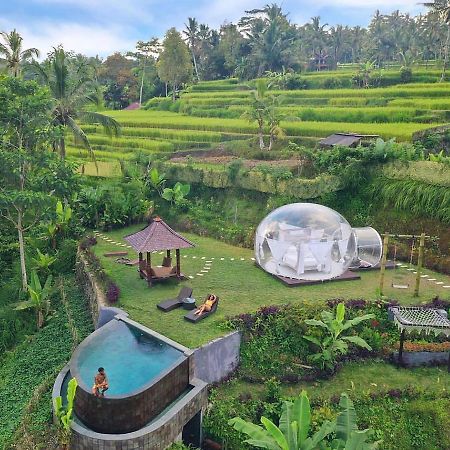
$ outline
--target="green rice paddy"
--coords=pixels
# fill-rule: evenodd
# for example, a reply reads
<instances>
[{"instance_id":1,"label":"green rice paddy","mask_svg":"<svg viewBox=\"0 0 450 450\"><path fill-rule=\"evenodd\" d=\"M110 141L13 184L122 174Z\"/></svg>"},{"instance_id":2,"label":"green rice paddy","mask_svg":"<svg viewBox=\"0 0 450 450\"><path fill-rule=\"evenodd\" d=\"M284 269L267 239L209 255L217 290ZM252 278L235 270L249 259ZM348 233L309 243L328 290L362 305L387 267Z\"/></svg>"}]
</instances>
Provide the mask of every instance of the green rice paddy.
<instances>
[{"instance_id":1,"label":"green rice paddy","mask_svg":"<svg viewBox=\"0 0 450 450\"><path fill-rule=\"evenodd\" d=\"M384 139L395 138L399 141L411 141L415 132L446 123L450 116L450 83L424 82L419 80L438 80L437 72L422 70L413 77L419 82L379 88L364 89L350 88L286 90L272 90L271 94L280 96L281 104L279 112L284 118L281 123L288 140L316 143L320 139L336 132L343 132L380 135ZM237 141L234 146L239 150L239 140L248 139L255 135L256 125L247 121L242 115L249 105L252 82L242 83L235 79L199 83L188 88L174 105L166 98L152 98L142 110L126 111L112 111L106 112L123 126L120 138L111 138L105 135L100 127L90 126L83 127L89 137L98 160L132 159L136 154L170 153L179 150L216 148L223 141ZM337 72L304 74L312 88L329 79L348 80L354 68ZM82 159L87 157L87 153L80 150L74 141L68 137L68 155L73 158ZM387 72L386 76L393 76L394 72Z\"/></svg>"}]
</instances>

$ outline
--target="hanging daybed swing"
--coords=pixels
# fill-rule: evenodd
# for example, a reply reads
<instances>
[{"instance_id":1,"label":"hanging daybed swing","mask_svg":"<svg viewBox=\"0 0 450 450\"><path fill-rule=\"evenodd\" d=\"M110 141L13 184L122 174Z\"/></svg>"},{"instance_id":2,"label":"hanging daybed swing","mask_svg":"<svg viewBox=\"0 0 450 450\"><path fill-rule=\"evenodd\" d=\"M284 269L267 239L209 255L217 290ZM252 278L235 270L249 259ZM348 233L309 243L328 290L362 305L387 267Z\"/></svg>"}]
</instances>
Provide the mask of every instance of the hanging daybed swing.
<instances>
[{"instance_id":1,"label":"hanging daybed swing","mask_svg":"<svg viewBox=\"0 0 450 450\"><path fill-rule=\"evenodd\" d=\"M443 333L448 339L450 336L450 321L447 317L445 311L436 308L416 307L396 306L388 308L393 315L394 322L401 331L400 336L400 342L398 356L398 365L403 366L403 349L405 333L418 332L423 332L427 334L433 333L436 336ZM448 370L450 373L450 353L449 351L448 366Z\"/></svg>"}]
</instances>

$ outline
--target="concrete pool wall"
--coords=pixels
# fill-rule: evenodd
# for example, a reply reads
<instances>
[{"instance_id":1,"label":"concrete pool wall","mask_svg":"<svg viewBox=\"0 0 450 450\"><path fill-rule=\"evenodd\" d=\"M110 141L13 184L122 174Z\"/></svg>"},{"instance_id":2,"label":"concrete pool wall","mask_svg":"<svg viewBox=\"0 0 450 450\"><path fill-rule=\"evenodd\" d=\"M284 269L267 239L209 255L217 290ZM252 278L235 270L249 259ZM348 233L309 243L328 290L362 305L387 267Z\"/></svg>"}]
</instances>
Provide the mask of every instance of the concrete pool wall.
<instances>
[{"instance_id":1,"label":"concrete pool wall","mask_svg":"<svg viewBox=\"0 0 450 450\"><path fill-rule=\"evenodd\" d=\"M191 379L189 392L168 408L153 421L135 432L120 434L106 434L95 432L82 424L75 415L71 424L72 432L70 450L142 450L163 450L175 442L189 437L186 432L190 424L197 425L197 435L185 442L199 447L202 441L201 430L202 416L207 404L207 383L197 379ZM70 369L68 364L59 374L54 384L52 396L54 405L56 396L61 395L64 381L70 374Z\"/></svg>"},{"instance_id":2,"label":"concrete pool wall","mask_svg":"<svg viewBox=\"0 0 450 450\"><path fill-rule=\"evenodd\" d=\"M192 363L192 351L161 335L150 330L125 316L117 315L111 321L95 331L84 340L77 348L73 355L70 365L71 374L78 380L78 386L74 406L74 410L80 420L92 430L102 433L126 433L138 430L148 423L186 390L188 386L190 377L189 367ZM79 372L80 359L85 351L98 339L104 335L113 332L116 321L124 322L127 326L174 348L179 352L180 357L170 366L162 371L154 378L134 391L130 392L125 395L107 395L102 399L91 394L91 387L85 384Z\"/></svg>"}]
</instances>

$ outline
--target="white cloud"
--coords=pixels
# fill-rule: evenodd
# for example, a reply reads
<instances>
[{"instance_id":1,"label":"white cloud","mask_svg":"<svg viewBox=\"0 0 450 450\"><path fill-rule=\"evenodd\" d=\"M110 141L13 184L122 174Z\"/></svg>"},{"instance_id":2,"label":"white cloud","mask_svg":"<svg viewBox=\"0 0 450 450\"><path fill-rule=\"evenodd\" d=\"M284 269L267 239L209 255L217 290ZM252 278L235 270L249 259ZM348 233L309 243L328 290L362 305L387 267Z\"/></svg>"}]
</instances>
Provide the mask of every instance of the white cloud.
<instances>
[{"instance_id":1,"label":"white cloud","mask_svg":"<svg viewBox=\"0 0 450 450\"><path fill-rule=\"evenodd\" d=\"M100 55L105 56L115 51L124 51L133 50L138 39L129 36L129 31L122 27L114 26L107 28L98 24L61 23L57 22L40 22L38 27L30 28L17 23L6 22L5 20L0 20L1 29L5 29L9 30L15 28L20 32L24 40L24 48L35 47L41 51L43 57L55 46L62 44L66 50L70 50L90 56Z\"/></svg>"},{"instance_id":2,"label":"white cloud","mask_svg":"<svg viewBox=\"0 0 450 450\"><path fill-rule=\"evenodd\" d=\"M155 8L161 2L157 0L125 0L33 0L33 2L46 9L50 5L69 7L84 11L89 14L89 17L93 17L99 21L110 22L111 19L114 22L130 21L132 20L141 23L150 23L156 19L152 12Z\"/></svg>"}]
</instances>

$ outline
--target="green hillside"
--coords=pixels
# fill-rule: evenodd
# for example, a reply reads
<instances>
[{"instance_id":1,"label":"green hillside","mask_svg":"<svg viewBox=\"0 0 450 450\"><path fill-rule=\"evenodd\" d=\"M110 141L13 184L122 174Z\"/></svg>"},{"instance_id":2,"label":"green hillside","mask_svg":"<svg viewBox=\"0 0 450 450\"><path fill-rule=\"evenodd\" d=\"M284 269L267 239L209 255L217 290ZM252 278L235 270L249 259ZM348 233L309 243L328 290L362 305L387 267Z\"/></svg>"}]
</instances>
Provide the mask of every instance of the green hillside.
<instances>
[{"instance_id":1,"label":"green hillside","mask_svg":"<svg viewBox=\"0 0 450 450\"><path fill-rule=\"evenodd\" d=\"M306 89L288 90L270 90L271 94L279 96L280 102L279 112L283 118L281 126L285 133L286 140L313 146L322 138L336 132L349 132L380 135L384 139L395 138L399 141L411 141L414 132L447 123L450 116L450 83L430 82L438 78L432 70L418 72L415 79L429 81L366 89L347 88L316 89L325 80L338 80L334 84L346 86L351 77L351 71L311 73L304 77L307 82ZM111 111L107 113L122 124L122 137L114 139L104 135L102 129L91 126L84 127L99 160L130 159L138 152L148 154L194 149L215 149L221 142L247 140L255 135L256 125L241 117L248 108L254 82L241 83L236 79L209 82L202 82L187 88L175 102L163 97L152 98L141 110L127 111ZM68 155L78 157L85 155L69 137ZM242 144L236 143L234 147L239 148Z\"/></svg>"}]
</instances>

